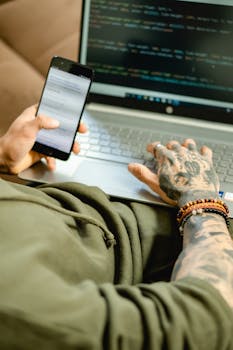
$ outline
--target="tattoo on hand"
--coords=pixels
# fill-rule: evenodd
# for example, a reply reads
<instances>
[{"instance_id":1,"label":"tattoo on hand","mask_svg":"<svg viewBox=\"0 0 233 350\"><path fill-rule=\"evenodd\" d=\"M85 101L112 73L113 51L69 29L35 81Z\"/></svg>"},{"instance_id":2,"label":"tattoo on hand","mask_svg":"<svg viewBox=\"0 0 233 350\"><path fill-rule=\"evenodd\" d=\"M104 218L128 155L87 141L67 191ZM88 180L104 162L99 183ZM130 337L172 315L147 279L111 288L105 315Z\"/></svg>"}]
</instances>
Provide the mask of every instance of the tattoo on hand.
<instances>
[{"instance_id":1,"label":"tattoo on hand","mask_svg":"<svg viewBox=\"0 0 233 350\"><path fill-rule=\"evenodd\" d=\"M218 193L219 182L218 177L213 167L212 162L208 160L197 152L191 152L186 150L186 153L183 154L183 158L180 154L173 153L166 157L165 156L161 158L159 163L158 170L159 179L161 188L171 199L175 200L179 200L179 197L188 190L193 191L197 190L213 192L216 196Z\"/></svg>"}]
</instances>

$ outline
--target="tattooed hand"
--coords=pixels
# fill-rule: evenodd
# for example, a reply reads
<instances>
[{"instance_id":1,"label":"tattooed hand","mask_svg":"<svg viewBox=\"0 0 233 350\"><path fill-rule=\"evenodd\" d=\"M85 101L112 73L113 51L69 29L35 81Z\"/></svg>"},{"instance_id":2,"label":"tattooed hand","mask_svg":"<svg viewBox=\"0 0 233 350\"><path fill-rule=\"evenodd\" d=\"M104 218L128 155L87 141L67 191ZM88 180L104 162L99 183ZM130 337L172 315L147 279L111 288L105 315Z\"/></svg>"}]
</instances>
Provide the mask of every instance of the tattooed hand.
<instances>
[{"instance_id":1,"label":"tattooed hand","mask_svg":"<svg viewBox=\"0 0 233 350\"><path fill-rule=\"evenodd\" d=\"M139 164L129 164L128 168L130 172L140 180L145 183L154 191L160 195L163 200L170 204L181 206L191 200L194 200L198 198L217 197L219 189L219 181L216 173L213 167L212 158L212 152L208 147L204 146L198 151L195 141L191 139L186 139L182 145L176 141L170 141L165 147L157 142L148 145L147 150L152 153L153 153L157 160L157 173L153 172L143 165Z\"/></svg>"},{"instance_id":2,"label":"tattooed hand","mask_svg":"<svg viewBox=\"0 0 233 350\"><path fill-rule=\"evenodd\" d=\"M146 148L157 158L156 174L144 166L139 164L129 164L129 170L140 180L150 186L152 190L159 194L166 202L175 205L182 206L189 201L194 199L217 197L219 189L219 182L212 163L212 151L208 148L204 146L198 152L195 142L191 139L187 139L182 145L175 141L171 141L165 146L161 145L157 142L151 144ZM233 311L233 244L224 218L220 215L212 213L205 213L202 215L195 215L191 216L184 226L183 237L183 249L176 262L172 275L172 280L178 280L187 277L194 277L204 280L217 289Z\"/></svg>"}]
</instances>

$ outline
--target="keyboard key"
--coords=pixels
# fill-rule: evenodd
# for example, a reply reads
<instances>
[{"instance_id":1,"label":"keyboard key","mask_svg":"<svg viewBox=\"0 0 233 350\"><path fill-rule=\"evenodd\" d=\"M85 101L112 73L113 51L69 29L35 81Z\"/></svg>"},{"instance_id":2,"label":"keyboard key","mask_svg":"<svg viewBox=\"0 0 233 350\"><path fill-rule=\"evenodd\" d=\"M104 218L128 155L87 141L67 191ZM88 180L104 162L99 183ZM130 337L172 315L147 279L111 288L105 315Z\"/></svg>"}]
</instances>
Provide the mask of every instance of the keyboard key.
<instances>
[{"instance_id":1,"label":"keyboard key","mask_svg":"<svg viewBox=\"0 0 233 350\"><path fill-rule=\"evenodd\" d=\"M217 170L216 170L218 174L225 174L227 172L227 168L223 167L222 168L220 167L218 168L217 166Z\"/></svg>"},{"instance_id":2,"label":"keyboard key","mask_svg":"<svg viewBox=\"0 0 233 350\"><path fill-rule=\"evenodd\" d=\"M119 149L113 149L112 152L112 154L117 155L121 155L122 153L123 152Z\"/></svg>"},{"instance_id":3,"label":"keyboard key","mask_svg":"<svg viewBox=\"0 0 233 350\"><path fill-rule=\"evenodd\" d=\"M100 140L99 143L101 146L108 146L110 142L109 140Z\"/></svg>"},{"instance_id":4,"label":"keyboard key","mask_svg":"<svg viewBox=\"0 0 233 350\"><path fill-rule=\"evenodd\" d=\"M225 177L225 182L229 183L233 183L233 176L229 176Z\"/></svg>"},{"instance_id":5,"label":"keyboard key","mask_svg":"<svg viewBox=\"0 0 233 350\"><path fill-rule=\"evenodd\" d=\"M229 162L227 161L220 161L219 165L217 166L223 167L224 167L224 168L229 166Z\"/></svg>"},{"instance_id":6,"label":"keyboard key","mask_svg":"<svg viewBox=\"0 0 233 350\"><path fill-rule=\"evenodd\" d=\"M107 154L111 154L111 148L109 147L101 147L100 151Z\"/></svg>"},{"instance_id":7,"label":"keyboard key","mask_svg":"<svg viewBox=\"0 0 233 350\"><path fill-rule=\"evenodd\" d=\"M90 145L89 149L92 151L96 151L99 152L100 150L100 146L98 145Z\"/></svg>"},{"instance_id":8,"label":"keyboard key","mask_svg":"<svg viewBox=\"0 0 233 350\"><path fill-rule=\"evenodd\" d=\"M91 138L89 142L91 146L92 145L98 145L99 144L99 140L95 138Z\"/></svg>"},{"instance_id":9,"label":"keyboard key","mask_svg":"<svg viewBox=\"0 0 233 350\"><path fill-rule=\"evenodd\" d=\"M87 143L83 143L82 142L81 147L82 150L86 150L91 146Z\"/></svg>"},{"instance_id":10,"label":"keyboard key","mask_svg":"<svg viewBox=\"0 0 233 350\"><path fill-rule=\"evenodd\" d=\"M229 176L233 176L233 169L228 169L227 173Z\"/></svg>"}]
</instances>

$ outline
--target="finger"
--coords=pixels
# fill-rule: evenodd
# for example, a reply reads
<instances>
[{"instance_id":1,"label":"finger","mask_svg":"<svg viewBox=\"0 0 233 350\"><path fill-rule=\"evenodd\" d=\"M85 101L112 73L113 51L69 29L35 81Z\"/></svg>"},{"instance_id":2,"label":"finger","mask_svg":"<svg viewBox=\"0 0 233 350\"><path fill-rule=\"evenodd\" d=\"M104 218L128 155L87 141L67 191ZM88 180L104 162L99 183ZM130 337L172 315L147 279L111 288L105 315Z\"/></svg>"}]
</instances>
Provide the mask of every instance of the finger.
<instances>
[{"instance_id":1,"label":"finger","mask_svg":"<svg viewBox=\"0 0 233 350\"><path fill-rule=\"evenodd\" d=\"M38 115L34 120L34 123L38 130L43 129L51 129L58 128L60 124L59 121L53 118L46 116L42 115Z\"/></svg>"},{"instance_id":2,"label":"finger","mask_svg":"<svg viewBox=\"0 0 233 350\"><path fill-rule=\"evenodd\" d=\"M155 192L159 194L160 192L160 190L158 176L151 171L145 166L141 164L134 163L130 163L128 166L128 170L139 180L146 184L147 185Z\"/></svg>"},{"instance_id":3,"label":"finger","mask_svg":"<svg viewBox=\"0 0 233 350\"><path fill-rule=\"evenodd\" d=\"M78 154L80 151L80 144L79 146L78 142L75 141L73 145L72 152L76 154Z\"/></svg>"},{"instance_id":4,"label":"finger","mask_svg":"<svg viewBox=\"0 0 233 350\"><path fill-rule=\"evenodd\" d=\"M81 133L86 133L88 130L87 126L83 123L81 122L79 126L78 132Z\"/></svg>"},{"instance_id":5,"label":"finger","mask_svg":"<svg viewBox=\"0 0 233 350\"><path fill-rule=\"evenodd\" d=\"M30 121L35 119L36 109L36 105L33 105L25 109L17 119L19 120Z\"/></svg>"},{"instance_id":6,"label":"finger","mask_svg":"<svg viewBox=\"0 0 233 350\"><path fill-rule=\"evenodd\" d=\"M187 148L191 151L197 151L197 149L196 142L192 139L186 139L183 143L182 145Z\"/></svg>"},{"instance_id":7,"label":"finger","mask_svg":"<svg viewBox=\"0 0 233 350\"><path fill-rule=\"evenodd\" d=\"M54 158L52 157L47 157L46 155L45 159L47 164L48 169L52 171L53 170L55 170L56 166L56 162Z\"/></svg>"},{"instance_id":8,"label":"finger","mask_svg":"<svg viewBox=\"0 0 233 350\"><path fill-rule=\"evenodd\" d=\"M159 142L161 141L156 141L154 142L153 142L147 145L147 151L153 154L154 154L154 150L157 145L162 143Z\"/></svg>"},{"instance_id":9,"label":"finger","mask_svg":"<svg viewBox=\"0 0 233 350\"><path fill-rule=\"evenodd\" d=\"M154 148L153 153L157 160L161 163L166 159L169 159L171 163L172 162L174 161L174 157L173 153L169 150L165 146L160 143L157 143L156 141Z\"/></svg>"},{"instance_id":10,"label":"finger","mask_svg":"<svg viewBox=\"0 0 233 350\"><path fill-rule=\"evenodd\" d=\"M162 155L163 154L165 153L161 151L167 150L166 149L166 147L159 143L154 147L154 155L158 160Z\"/></svg>"},{"instance_id":11,"label":"finger","mask_svg":"<svg viewBox=\"0 0 233 350\"><path fill-rule=\"evenodd\" d=\"M168 151L166 147L159 142L157 141L152 143L147 146L147 151L153 154L157 159L161 159L164 156L168 156L169 158L169 154L166 152Z\"/></svg>"},{"instance_id":12,"label":"finger","mask_svg":"<svg viewBox=\"0 0 233 350\"><path fill-rule=\"evenodd\" d=\"M202 146L200 150L201 155L203 155L205 157L212 163L212 159L213 153L211 149L206 146Z\"/></svg>"},{"instance_id":13,"label":"finger","mask_svg":"<svg viewBox=\"0 0 233 350\"><path fill-rule=\"evenodd\" d=\"M174 140L173 140L169 142L168 142L166 146L169 150L178 151L180 151L181 147L182 147L180 143Z\"/></svg>"},{"instance_id":14,"label":"finger","mask_svg":"<svg viewBox=\"0 0 233 350\"><path fill-rule=\"evenodd\" d=\"M141 164L135 163L130 163L128 166L128 170L138 179L143 182L149 185L153 180L158 183L157 176L157 175L153 173L145 166Z\"/></svg>"},{"instance_id":15,"label":"finger","mask_svg":"<svg viewBox=\"0 0 233 350\"><path fill-rule=\"evenodd\" d=\"M157 175L151 171L145 166L141 164L134 163L130 163L128 166L128 170L139 180L146 184L147 185L156 193L167 203L173 205L177 205L176 201L171 200L161 189L159 183L159 179Z\"/></svg>"},{"instance_id":16,"label":"finger","mask_svg":"<svg viewBox=\"0 0 233 350\"><path fill-rule=\"evenodd\" d=\"M24 170L28 168L42 159L43 157L44 156L34 151L30 151L22 160L15 165L10 167L10 169L9 170L11 174L17 174Z\"/></svg>"},{"instance_id":17,"label":"finger","mask_svg":"<svg viewBox=\"0 0 233 350\"><path fill-rule=\"evenodd\" d=\"M23 113L25 115L27 115L31 117L31 116L35 116L37 108L37 105L33 105L29 107L24 110Z\"/></svg>"}]
</instances>

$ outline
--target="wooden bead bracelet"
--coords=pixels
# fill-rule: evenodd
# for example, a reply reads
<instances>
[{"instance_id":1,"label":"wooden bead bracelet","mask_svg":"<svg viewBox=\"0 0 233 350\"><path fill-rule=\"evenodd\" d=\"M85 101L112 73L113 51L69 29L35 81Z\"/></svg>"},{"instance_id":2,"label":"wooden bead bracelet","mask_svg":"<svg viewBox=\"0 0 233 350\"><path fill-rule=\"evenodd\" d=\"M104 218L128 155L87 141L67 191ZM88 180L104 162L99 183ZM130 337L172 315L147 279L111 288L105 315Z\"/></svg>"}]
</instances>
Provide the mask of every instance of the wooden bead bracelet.
<instances>
[{"instance_id":1,"label":"wooden bead bracelet","mask_svg":"<svg viewBox=\"0 0 233 350\"><path fill-rule=\"evenodd\" d=\"M182 207L180 209L177 215L177 220L179 227L180 232L183 233L184 225L187 221L192 215L201 215L206 212L221 215L225 220L227 225L229 226L229 222L228 218L229 210L226 204L220 199L199 199L195 201L191 201L187 203Z\"/></svg>"}]
</instances>

